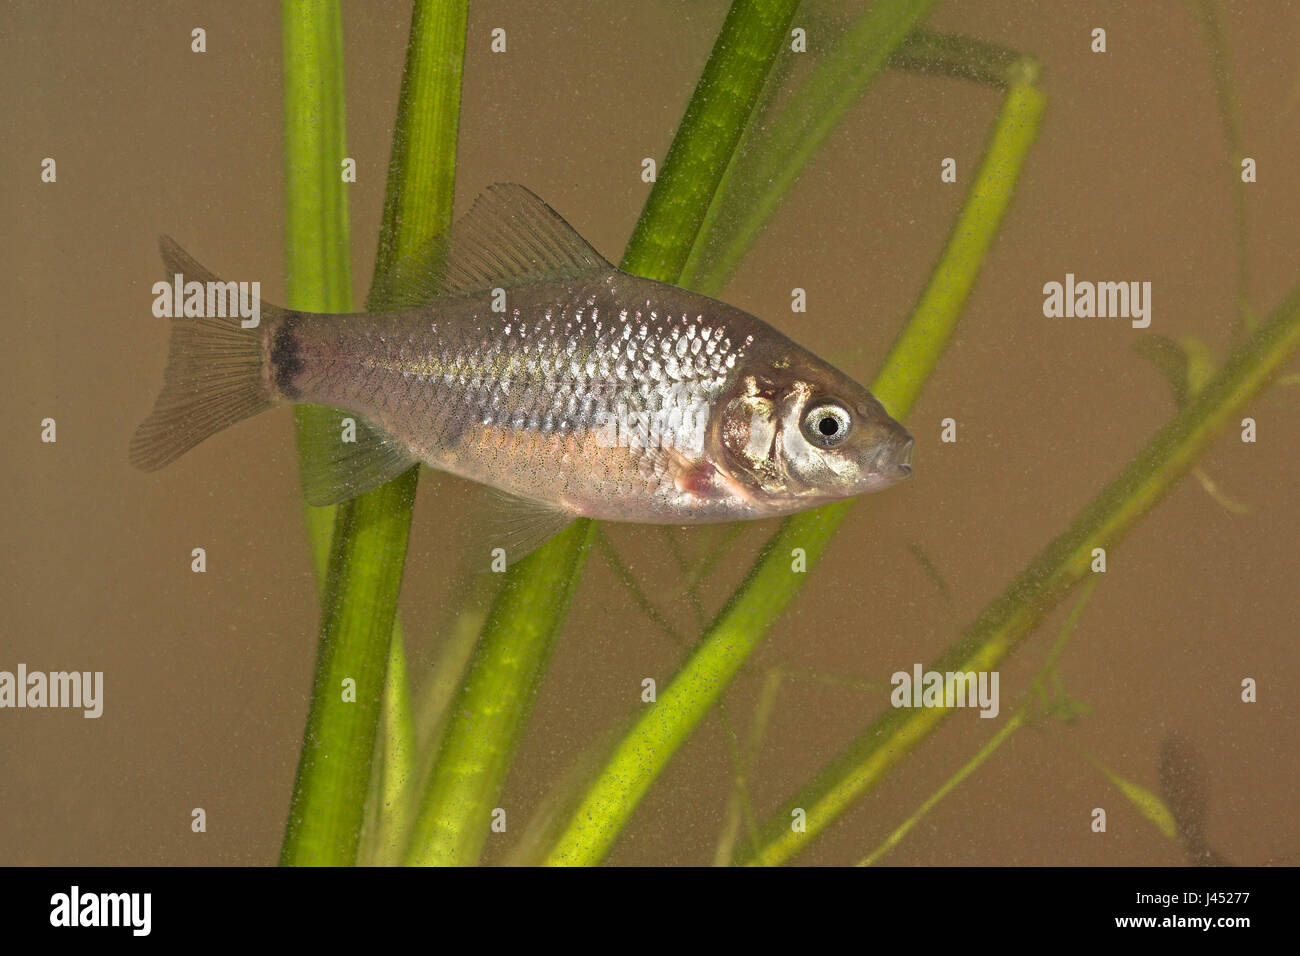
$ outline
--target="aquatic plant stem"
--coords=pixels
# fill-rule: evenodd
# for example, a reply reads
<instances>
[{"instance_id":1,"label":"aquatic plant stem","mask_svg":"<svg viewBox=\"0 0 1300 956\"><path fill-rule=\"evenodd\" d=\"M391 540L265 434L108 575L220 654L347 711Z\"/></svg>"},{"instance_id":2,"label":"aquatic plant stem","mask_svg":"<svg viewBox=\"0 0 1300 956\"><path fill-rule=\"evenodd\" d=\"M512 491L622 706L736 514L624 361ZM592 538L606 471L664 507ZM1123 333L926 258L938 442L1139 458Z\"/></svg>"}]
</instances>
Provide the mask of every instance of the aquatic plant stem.
<instances>
[{"instance_id":1,"label":"aquatic plant stem","mask_svg":"<svg viewBox=\"0 0 1300 956\"><path fill-rule=\"evenodd\" d=\"M410 806L407 795L418 774L418 744L415 718L400 619L395 618L391 638L388 664L381 704L380 726L376 734L370 782L365 803L365 813L358 851L358 865L392 865L399 862L410 821Z\"/></svg>"},{"instance_id":2,"label":"aquatic plant stem","mask_svg":"<svg viewBox=\"0 0 1300 956\"><path fill-rule=\"evenodd\" d=\"M741 588L726 603L682 667L616 748L548 854L547 863L584 865L599 862L659 773L698 724L806 581L808 574L792 572L793 550L803 550L808 572L814 568L852 504L852 499L789 517L763 549ZM1036 136L1045 97L1036 86L1024 82L1009 89L987 150L946 247L917 306L890 351L871 389L896 418L903 419L946 347L1011 198L1023 162Z\"/></svg>"},{"instance_id":3,"label":"aquatic plant stem","mask_svg":"<svg viewBox=\"0 0 1300 956\"><path fill-rule=\"evenodd\" d=\"M592 541L593 525L582 519L507 571L507 580L482 633L476 653L450 713L432 775L413 833L406 861L418 865L459 865L476 863L490 830L491 814L531 708L533 697ZM732 5L622 260L622 269L662 281L675 281L777 54L797 0L737 0Z\"/></svg>"},{"instance_id":4,"label":"aquatic plant stem","mask_svg":"<svg viewBox=\"0 0 1300 956\"><path fill-rule=\"evenodd\" d=\"M721 184L681 274L680 285L713 295L722 288L806 165L911 32L929 11L936 0L880 0L869 5L845 32L805 81L757 124L749 125Z\"/></svg>"},{"instance_id":5,"label":"aquatic plant stem","mask_svg":"<svg viewBox=\"0 0 1300 956\"><path fill-rule=\"evenodd\" d=\"M502 589L493 605L467 674L447 715L447 724L405 862L412 865L451 865L475 863L490 833L495 801L529 713L537 687L554 646L555 633L564 617L590 544L590 521L577 521L555 538L555 548L576 553L576 566L555 564L536 552L519 564L526 571Z\"/></svg>"},{"instance_id":6,"label":"aquatic plant stem","mask_svg":"<svg viewBox=\"0 0 1300 956\"><path fill-rule=\"evenodd\" d=\"M408 537L418 471L411 469L400 477L337 508L323 598L320 647L312 699L281 860L286 864L348 865L355 863ZM377 270L380 275L405 251L419 248L450 226L466 16L464 0L416 0L398 110ZM299 148L293 130L337 124L341 143L342 113L341 40L336 3L286 3L285 10L286 96L312 88L297 81L301 56L314 57L325 50L336 95L290 109L289 153ZM341 152L318 154L319 186L333 189L341 183ZM307 235L313 227L305 221L294 228ZM344 681L352 681L354 698L345 693ZM320 37L333 35L333 46L324 46Z\"/></svg>"},{"instance_id":7,"label":"aquatic plant stem","mask_svg":"<svg viewBox=\"0 0 1300 956\"><path fill-rule=\"evenodd\" d=\"M432 239L448 234L452 221L462 80L468 13L468 0L415 0L396 118L383 216L371 289L375 288L396 262L425 248ZM382 309L389 304L371 299L367 308Z\"/></svg>"},{"instance_id":8,"label":"aquatic plant stem","mask_svg":"<svg viewBox=\"0 0 1300 956\"><path fill-rule=\"evenodd\" d=\"M341 18L336 0L302 3L282 2L285 143L287 304L292 308L321 312L348 312L352 306L346 186L337 171L346 151ZM318 584L325 585L336 508L305 508L306 524ZM300 829L302 855L282 856L283 862L309 862L331 856L328 838L317 841ZM303 435L311 428L311 421L330 415L328 408L302 405L293 410L301 455ZM319 824L328 829L335 822L321 819ZM299 784L304 773L300 757Z\"/></svg>"},{"instance_id":9,"label":"aquatic plant stem","mask_svg":"<svg viewBox=\"0 0 1300 956\"><path fill-rule=\"evenodd\" d=\"M785 39L798 0L739 0L733 2L624 254L624 270L662 281L677 282L725 171L744 132L770 70Z\"/></svg>"},{"instance_id":10,"label":"aquatic plant stem","mask_svg":"<svg viewBox=\"0 0 1300 956\"><path fill-rule=\"evenodd\" d=\"M345 114L341 20L337 0L315 0L301 3L284 0L282 10L286 199L285 237L287 304L290 308L318 312L350 312L353 306L349 240L347 188L340 175L340 164L346 155ZM307 529L318 582L324 582L335 508L305 508ZM310 420L327 418L332 412L320 406L298 405L293 409L300 448Z\"/></svg>"},{"instance_id":11,"label":"aquatic plant stem","mask_svg":"<svg viewBox=\"0 0 1300 956\"><path fill-rule=\"evenodd\" d=\"M386 671L389 645L405 554L414 482L400 480L366 503L348 503L338 507L322 609L321 636L312 700L282 857L284 865L350 865L355 864Z\"/></svg>"},{"instance_id":12,"label":"aquatic plant stem","mask_svg":"<svg viewBox=\"0 0 1300 956\"><path fill-rule=\"evenodd\" d=\"M777 701L779 691L785 679L785 672L779 667L772 667L766 672L750 725L748 742L743 752L733 756L733 780L724 823L715 848L713 866L728 866L733 858L734 850L742 825L750 828L749 838L755 841L757 837L756 824L748 790L748 781L758 757L762 741Z\"/></svg>"},{"instance_id":13,"label":"aquatic plant stem","mask_svg":"<svg viewBox=\"0 0 1300 956\"><path fill-rule=\"evenodd\" d=\"M1108 486L1084 508L1068 529L1051 542L964 631L960 640L928 668L941 672L990 670L1007 657L1042 618L1088 573L1095 548L1112 549L1194 463L1223 426L1264 388L1300 343L1300 290L1296 288L1249 340L1233 352L1219 373L1169 424L1162 428ZM791 799L787 801L762 825L763 845L743 862L771 865L785 862L803 849L940 724L949 712L943 708L892 709L866 729ZM795 833L790 828L791 810L797 807L806 811L807 832Z\"/></svg>"}]
</instances>

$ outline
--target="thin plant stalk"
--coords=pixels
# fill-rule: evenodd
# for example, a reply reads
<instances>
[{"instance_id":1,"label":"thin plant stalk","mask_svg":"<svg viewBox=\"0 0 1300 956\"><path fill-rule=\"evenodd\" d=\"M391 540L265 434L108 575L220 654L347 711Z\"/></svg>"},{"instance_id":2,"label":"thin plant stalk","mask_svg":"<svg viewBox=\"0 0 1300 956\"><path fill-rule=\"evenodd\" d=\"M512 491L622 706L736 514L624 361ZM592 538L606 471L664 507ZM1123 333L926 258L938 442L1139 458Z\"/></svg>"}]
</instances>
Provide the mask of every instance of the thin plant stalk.
<instances>
[{"instance_id":1,"label":"thin plant stalk","mask_svg":"<svg viewBox=\"0 0 1300 956\"><path fill-rule=\"evenodd\" d=\"M1004 90L1017 83L1036 83L1041 68L1037 58L1007 47L959 34L942 33L919 27L911 33L890 59L889 67L906 71L965 79Z\"/></svg>"},{"instance_id":2,"label":"thin plant stalk","mask_svg":"<svg viewBox=\"0 0 1300 956\"><path fill-rule=\"evenodd\" d=\"M395 620L390 647L389 661L381 708L380 727L377 733L363 828L358 853L358 862L362 865L390 865L400 861L394 858L394 850L404 845L410 814L407 792L418 771L418 740L400 621Z\"/></svg>"},{"instance_id":3,"label":"thin plant stalk","mask_svg":"<svg viewBox=\"0 0 1300 956\"><path fill-rule=\"evenodd\" d=\"M755 706L746 749L733 758L733 780L724 823L715 848L713 866L729 866L742 825L749 827L751 839L756 840L757 834L747 782L757 760L762 741L774 709L785 675L781 668L775 666L767 671Z\"/></svg>"},{"instance_id":4,"label":"thin plant stalk","mask_svg":"<svg viewBox=\"0 0 1300 956\"><path fill-rule=\"evenodd\" d=\"M350 865L356 862L368 785L418 474L413 468L390 483L337 507L322 605L321 638L311 704L282 854L284 864ZM379 275L404 253L422 247L450 226L466 16L464 0L416 0L400 96L377 269ZM314 122L330 130L337 123L341 145L342 113L341 35L336 2L298 3L285 0L286 95L291 97L312 82L299 80L301 57L328 59L329 88L338 92L288 111L290 123L309 130ZM304 165L318 164L318 185L341 183L341 151L331 156L323 151ZM311 223L301 222L291 232L292 240L311 232ZM290 169L295 165L298 146L290 124Z\"/></svg>"},{"instance_id":5,"label":"thin plant stalk","mask_svg":"<svg viewBox=\"0 0 1300 956\"><path fill-rule=\"evenodd\" d=\"M856 865L865 867L875 865L889 852L894 849L919 822L945 797L954 790L1018 730L1027 724L1029 713L1027 706L1021 706L1006 720L1001 728L954 774L950 777L924 801L918 809L901 824L877 847Z\"/></svg>"}]
</instances>

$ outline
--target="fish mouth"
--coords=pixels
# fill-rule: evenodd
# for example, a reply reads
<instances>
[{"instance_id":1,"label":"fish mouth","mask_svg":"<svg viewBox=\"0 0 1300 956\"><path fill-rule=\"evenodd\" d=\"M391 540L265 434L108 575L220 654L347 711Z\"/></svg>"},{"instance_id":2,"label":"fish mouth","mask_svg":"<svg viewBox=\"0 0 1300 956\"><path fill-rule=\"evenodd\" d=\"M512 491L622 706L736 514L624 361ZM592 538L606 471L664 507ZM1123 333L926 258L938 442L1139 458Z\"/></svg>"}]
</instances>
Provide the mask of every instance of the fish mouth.
<instances>
[{"instance_id":1,"label":"fish mouth","mask_svg":"<svg viewBox=\"0 0 1300 956\"><path fill-rule=\"evenodd\" d=\"M872 463L872 469L876 474L891 480L902 480L910 477L913 472L911 457L915 442L912 436L902 432L900 436L886 444L876 455Z\"/></svg>"}]
</instances>

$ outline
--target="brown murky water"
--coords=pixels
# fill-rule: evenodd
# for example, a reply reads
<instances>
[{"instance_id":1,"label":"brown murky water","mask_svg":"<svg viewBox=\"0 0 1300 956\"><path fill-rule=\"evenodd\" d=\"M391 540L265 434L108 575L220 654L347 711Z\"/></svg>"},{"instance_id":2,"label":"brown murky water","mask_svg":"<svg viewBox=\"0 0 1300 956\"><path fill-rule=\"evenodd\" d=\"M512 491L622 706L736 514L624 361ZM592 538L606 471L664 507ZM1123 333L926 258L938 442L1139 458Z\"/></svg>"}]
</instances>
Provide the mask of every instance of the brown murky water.
<instances>
[{"instance_id":1,"label":"brown murky water","mask_svg":"<svg viewBox=\"0 0 1300 956\"><path fill-rule=\"evenodd\" d=\"M147 477L126 465L126 441L154 398L165 350L164 324L149 313L159 231L170 233L222 274L261 278L267 299L283 301L279 5L23 3L0 12L3 111L5 391L1 670L103 670L105 714L0 709L0 863L269 863L277 858L306 712L316 644L316 605L288 414L282 409L210 441L167 470ZM788 668L750 783L758 814L776 807L888 704L882 691L857 686L930 661L1172 414L1169 386L1132 347L1144 333L1121 320L1043 318L1042 284L1066 277L1152 282L1152 333L1198 337L1219 357L1229 346L1237 292L1236 237L1224 135L1203 34L1183 3L941 3L928 22L1039 55L1049 102L1041 136L953 343L907 423L917 438L915 479L857 506L800 596L724 699L729 720L745 733L767 669ZM1235 863L1300 860L1296 813L1297 555L1296 399L1283 387L1256 400L1257 444L1228 431L1202 461L1207 474L1249 512L1233 515L1189 477L1115 551L1060 664L1066 688L1092 709L1070 730L1021 732L921 823L889 858L889 863L1175 864L1187 860L1078 753L1085 750L1126 779L1196 807L1198 838ZM639 160L664 154L726 8L723 2L473 4L457 182L461 206L491 181L521 181L543 197L616 260L645 199ZM889 72L862 100L809 167L725 293L860 378L869 380L934 262L965 189L938 181L943 156L972 171L1000 100L996 92L960 81ZM682 652L629 602L603 558L593 553L501 803L521 821L602 729L637 709L642 678L668 679ZM1249 300L1263 316L1300 280L1300 6L1276 2L1228 5L1223 15L1245 151L1258 162L1258 181L1247 188ZM408 19L406 3L344 4L349 142L360 176L350 195L355 275L370 276ZM611 863L707 863L722 825L732 772L723 721L714 713L682 750L637 812ZM1001 726L963 710L798 859L823 864L858 861ZM426 477L421 486L402 601L416 673L452 603L454 556L441 543L464 486ZM676 564L661 533L611 527L613 543L675 623L693 623ZM1004 716L1039 668L1065 616L1059 608L1000 672ZM715 607L740 578L771 524L748 528L709 585L705 603ZM913 552L920 548L952 591L950 606ZM489 842L489 861L510 851L515 828ZM489 31L508 29L509 54L489 53ZM207 28L208 53L189 52L192 27ZM1089 52L1090 30L1107 29L1109 53ZM808 290L808 313L790 313L792 287ZM1109 810L1107 834L1089 831L1092 808ZM207 574L189 572L193 547L208 551ZM941 419L958 421L957 443L939 442ZM39 181L44 156L57 159L57 184ZM57 419L57 444L38 440L44 417ZM1259 681L1258 703L1240 702L1245 677ZM207 810L207 833L190 832L191 809Z\"/></svg>"}]
</instances>

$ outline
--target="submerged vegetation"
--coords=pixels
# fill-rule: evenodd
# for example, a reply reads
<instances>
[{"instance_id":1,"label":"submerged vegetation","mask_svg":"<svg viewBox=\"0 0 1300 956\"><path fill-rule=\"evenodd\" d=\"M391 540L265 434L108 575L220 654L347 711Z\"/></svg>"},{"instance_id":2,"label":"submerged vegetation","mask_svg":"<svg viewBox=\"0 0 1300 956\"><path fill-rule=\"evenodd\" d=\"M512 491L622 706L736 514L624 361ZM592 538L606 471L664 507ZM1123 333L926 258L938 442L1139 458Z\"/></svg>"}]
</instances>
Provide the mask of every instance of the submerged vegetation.
<instances>
[{"instance_id":1,"label":"submerged vegetation","mask_svg":"<svg viewBox=\"0 0 1300 956\"><path fill-rule=\"evenodd\" d=\"M809 578L789 569L792 549L803 549L810 573L854 502L837 503L786 519L760 550L744 580L710 620L698 602L698 584L733 541L726 533L701 563L682 562L684 595L699 607L699 632L680 636L636 586L596 524L580 520L472 596L442 631L437 671L412 683L396 610L416 482L415 469L387 485L332 509L306 509L322 593L319 662L282 856L284 864L472 864L479 860L509 767L589 554L596 543L649 619L690 646L677 672L649 705L559 785L564 798L533 823L516 861L587 865L604 859L661 771L704 719ZM931 276L870 387L888 410L903 421L946 349L1029 156L1046 102L1033 58L972 39L934 34L921 25L934 0L876 0L792 91L781 68L798 0L734 0L620 264L628 271L706 292L720 290L801 170L839 121L885 68L928 72L987 84L1003 94L984 155ZM1112 548L1196 461L1223 425L1266 386L1300 341L1299 289L1258 324L1242 297L1242 340L1220 368L1207 370L1180 393L1178 413L960 634L934 670L988 670L1003 660L1087 577L1094 548ZM352 310L345 187L337 173L345 142L341 28L337 0L283 3L290 307L325 311ZM374 281L447 230L451 217L466 19L464 0L415 0ZM766 819L757 820L739 783L715 855L716 863L788 862L919 745L948 714L944 709L888 710ZM1024 726L1078 715L1054 667L1060 642L1031 688L985 745L863 862L873 863L905 837L916 821ZM1177 840L1177 826L1161 800L1087 756L1164 834ZM782 675L773 670L763 685L750 741L732 746L738 782L751 765ZM341 700L344 679L356 680L356 702ZM317 410L300 411L298 429L311 429ZM806 813L806 832L789 826L795 808ZM1089 584L1061 636L1075 627ZM1179 368L1180 344L1162 367Z\"/></svg>"}]
</instances>

